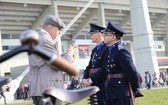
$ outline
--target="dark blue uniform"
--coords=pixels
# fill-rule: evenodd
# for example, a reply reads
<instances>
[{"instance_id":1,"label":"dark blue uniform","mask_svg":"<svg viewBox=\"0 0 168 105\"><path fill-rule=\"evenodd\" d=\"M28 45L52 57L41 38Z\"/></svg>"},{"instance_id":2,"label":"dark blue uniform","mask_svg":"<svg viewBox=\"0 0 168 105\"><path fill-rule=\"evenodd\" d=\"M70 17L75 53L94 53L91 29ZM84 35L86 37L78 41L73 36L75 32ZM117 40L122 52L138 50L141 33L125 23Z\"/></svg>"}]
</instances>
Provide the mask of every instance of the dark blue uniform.
<instances>
[{"instance_id":1,"label":"dark blue uniform","mask_svg":"<svg viewBox=\"0 0 168 105\"><path fill-rule=\"evenodd\" d=\"M130 94L129 83L131 84L133 92L135 92L138 87L139 89L138 78L138 74L134 65L131 55L120 43L121 42L118 42L109 47L108 54L105 58L103 65L102 70L100 70L90 77L93 82L96 82L102 79L102 78L106 78L109 75L123 74L125 76L122 78L118 77L110 78L107 79L107 105L131 105L130 98Z\"/></svg>"},{"instance_id":2,"label":"dark blue uniform","mask_svg":"<svg viewBox=\"0 0 168 105\"><path fill-rule=\"evenodd\" d=\"M89 63L89 64L86 68L84 72L83 80L84 79L86 79L90 77L90 75L94 75L90 73L91 68L93 71L101 68L103 63L104 58L106 51L105 53L105 49L107 49L107 45L106 47L105 43L101 42L103 43L101 43L95 47L92 51L91 57ZM103 79L99 79L99 81L97 81L92 84L92 86L97 86L101 89L100 90L97 94L98 102L99 104L97 105L104 105L105 98L106 94L104 93L106 93L105 86L106 79L104 77Z\"/></svg>"}]
</instances>

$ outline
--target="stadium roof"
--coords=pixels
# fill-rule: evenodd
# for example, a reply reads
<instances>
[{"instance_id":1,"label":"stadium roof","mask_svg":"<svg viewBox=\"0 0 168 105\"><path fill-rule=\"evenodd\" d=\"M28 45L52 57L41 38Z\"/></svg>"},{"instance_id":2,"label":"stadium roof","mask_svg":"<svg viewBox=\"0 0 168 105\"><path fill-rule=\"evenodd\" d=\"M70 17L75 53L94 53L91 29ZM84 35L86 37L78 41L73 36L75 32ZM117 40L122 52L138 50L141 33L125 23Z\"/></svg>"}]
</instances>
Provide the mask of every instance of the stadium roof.
<instances>
[{"instance_id":1,"label":"stadium roof","mask_svg":"<svg viewBox=\"0 0 168 105\"><path fill-rule=\"evenodd\" d=\"M80 11L90 0L0 0L0 25L1 33L4 34L20 34L20 32L26 29L33 28L39 29L40 28L42 23L45 16L52 13L53 10L58 10L58 14L65 23L67 26L71 21ZM98 19L100 11L104 11L105 19L105 23L106 25L108 21L112 21L116 24L120 26L127 32L128 36L125 36L125 40L131 40L132 36L131 23L130 9L129 2L131 0L95 0L92 4L75 22L68 30L62 38L62 40L71 40L76 38L80 39L84 39L88 37L84 34L89 30L89 23L99 23ZM166 17L168 17L168 0L148 0L149 14L150 14L151 24L154 34L155 35L163 36L163 38L166 34L166 21Z\"/></svg>"}]
</instances>

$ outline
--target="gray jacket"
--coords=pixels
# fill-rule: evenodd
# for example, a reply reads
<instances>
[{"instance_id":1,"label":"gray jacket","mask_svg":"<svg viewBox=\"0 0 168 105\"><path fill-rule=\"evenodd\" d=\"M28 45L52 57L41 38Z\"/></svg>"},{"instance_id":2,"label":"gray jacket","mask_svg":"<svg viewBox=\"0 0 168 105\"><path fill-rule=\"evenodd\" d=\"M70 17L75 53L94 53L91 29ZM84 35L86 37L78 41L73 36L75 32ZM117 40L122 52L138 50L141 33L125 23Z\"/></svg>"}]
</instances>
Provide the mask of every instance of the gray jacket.
<instances>
[{"instance_id":1,"label":"gray jacket","mask_svg":"<svg viewBox=\"0 0 168 105\"><path fill-rule=\"evenodd\" d=\"M30 71L29 73L30 91L30 96L42 96L43 91L48 87L56 87L63 88L63 76L62 71L52 68L47 62L47 61L36 55L33 54L29 56L29 67ZM59 54L57 49L55 47L53 43L52 43L53 41L49 34L44 30L42 29L39 33L39 40L38 47L40 47L48 51L49 51L50 54L52 54L54 53L58 55ZM68 59L68 55L65 54L64 57L66 59Z\"/></svg>"}]
</instances>

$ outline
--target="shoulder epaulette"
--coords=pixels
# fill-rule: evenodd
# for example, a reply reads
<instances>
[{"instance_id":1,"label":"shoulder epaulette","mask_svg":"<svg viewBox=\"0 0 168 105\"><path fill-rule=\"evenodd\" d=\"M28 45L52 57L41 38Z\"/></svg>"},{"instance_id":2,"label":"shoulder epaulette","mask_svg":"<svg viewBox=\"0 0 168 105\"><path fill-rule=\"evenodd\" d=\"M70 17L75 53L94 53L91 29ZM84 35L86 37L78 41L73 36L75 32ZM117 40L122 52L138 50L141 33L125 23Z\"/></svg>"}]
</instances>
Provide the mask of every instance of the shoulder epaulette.
<instances>
[{"instance_id":1,"label":"shoulder epaulette","mask_svg":"<svg viewBox=\"0 0 168 105\"><path fill-rule=\"evenodd\" d=\"M118 45L118 50L124 49L122 45Z\"/></svg>"}]
</instances>

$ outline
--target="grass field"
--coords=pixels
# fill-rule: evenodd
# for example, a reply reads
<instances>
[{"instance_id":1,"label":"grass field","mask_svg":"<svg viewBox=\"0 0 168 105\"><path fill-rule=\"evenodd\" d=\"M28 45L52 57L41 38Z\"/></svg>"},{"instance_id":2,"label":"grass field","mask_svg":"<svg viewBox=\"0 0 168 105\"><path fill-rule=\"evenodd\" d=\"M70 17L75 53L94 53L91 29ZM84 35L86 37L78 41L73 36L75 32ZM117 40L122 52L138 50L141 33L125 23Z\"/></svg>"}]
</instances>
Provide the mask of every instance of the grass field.
<instances>
[{"instance_id":1,"label":"grass field","mask_svg":"<svg viewBox=\"0 0 168 105\"><path fill-rule=\"evenodd\" d=\"M145 90L143 91L144 97L140 98L137 98L136 101L136 105L168 105L168 88L164 89L159 89L149 90Z\"/></svg>"},{"instance_id":2,"label":"grass field","mask_svg":"<svg viewBox=\"0 0 168 105\"><path fill-rule=\"evenodd\" d=\"M140 98L137 98L136 100L136 104L134 105L168 105L168 88L164 88L166 89L155 89L147 90L143 90L144 97ZM70 104L73 105L87 105L88 102L87 99L83 99L85 100L82 100L74 104ZM9 104L7 105L32 105L32 102L22 102L24 103ZM64 103L63 105L65 105Z\"/></svg>"}]
</instances>

